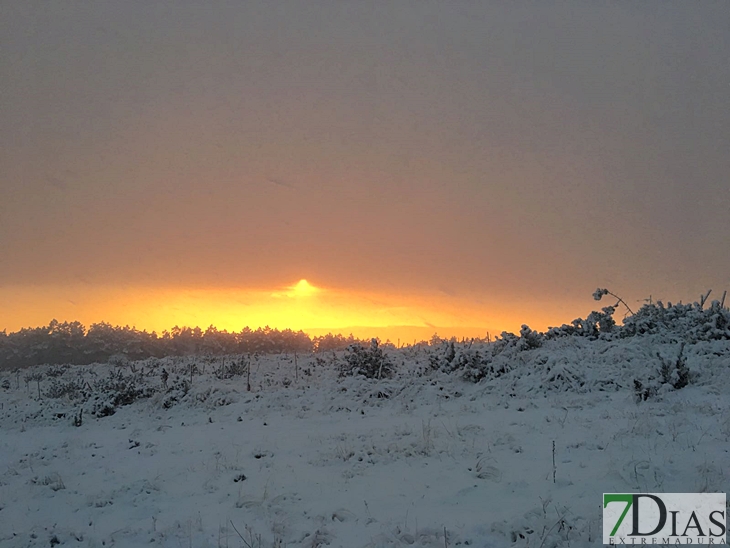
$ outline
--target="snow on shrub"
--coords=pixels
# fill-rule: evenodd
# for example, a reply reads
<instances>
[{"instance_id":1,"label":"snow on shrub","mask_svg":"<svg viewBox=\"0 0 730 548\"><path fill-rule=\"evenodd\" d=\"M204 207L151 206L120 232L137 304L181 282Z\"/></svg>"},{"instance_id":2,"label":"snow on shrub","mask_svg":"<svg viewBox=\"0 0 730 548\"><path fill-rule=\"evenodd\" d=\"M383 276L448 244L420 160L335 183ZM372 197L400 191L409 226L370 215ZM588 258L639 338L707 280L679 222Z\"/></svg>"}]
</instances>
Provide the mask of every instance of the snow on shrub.
<instances>
[{"instance_id":1,"label":"snow on shrub","mask_svg":"<svg viewBox=\"0 0 730 548\"><path fill-rule=\"evenodd\" d=\"M228 361L224 358L222 359L220 367L213 372L218 379L231 379L238 376L242 376L249 371L251 359L240 355L240 357L229 358Z\"/></svg>"},{"instance_id":2,"label":"snow on shrub","mask_svg":"<svg viewBox=\"0 0 730 548\"><path fill-rule=\"evenodd\" d=\"M107 377L96 380L92 386L92 398L91 413L98 417L113 415L118 407L131 404L140 399L148 398L156 393L156 389L146 385L141 374L135 374L125 375L121 369L116 371L110 371Z\"/></svg>"},{"instance_id":3,"label":"snow on shrub","mask_svg":"<svg viewBox=\"0 0 730 548\"><path fill-rule=\"evenodd\" d=\"M615 307L607 306L600 311L592 311L585 319L579 318L572 321L570 325L563 324L561 327L550 327L544 337L550 339L568 336L580 336L584 337L610 339L611 334L615 332L616 323L612 316L615 312Z\"/></svg>"},{"instance_id":4,"label":"snow on shrub","mask_svg":"<svg viewBox=\"0 0 730 548\"><path fill-rule=\"evenodd\" d=\"M137 400L151 397L157 390L153 387L147 385L142 374L135 374L125 375L122 370L109 370L109 374L105 377L94 379L91 383L87 381L80 375L72 379L63 379L58 376L51 378L50 383L42 394L47 398L54 399L66 399L72 401L78 400L87 411L98 417L113 415L118 407L132 404Z\"/></svg>"},{"instance_id":5,"label":"snow on shrub","mask_svg":"<svg viewBox=\"0 0 730 548\"><path fill-rule=\"evenodd\" d=\"M379 346L379 341L373 337L369 348L365 348L359 344L353 344L348 347L345 354L345 363L341 370L341 375L360 375L370 378L378 379L391 377L394 372L394 367L392 362Z\"/></svg>"},{"instance_id":6,"label":"snow on shrub","mask_svg":"<svg viewBox=\"0 0 730 548\"><path fill-rule=\"evenodd\" d=\"M185 398L190 390L191 385L187 379L176 376L173 382L167 390L164 398L162 404L165 409L171 408Z\"/></svg>"},{"instance_id":7,"label":"snow on shrub","mask_svg":"<svg viewBox=\"0 0 730 548\"><path fill-rule=\"evenodd\" d=\"M85 392L86 384L82 379L61 380L57 378L52 378L50 385L45 392L45 396L53 399L68 398L69 400L82 399L87 399L89 394Z\"/></svg>"},{"instance_id":8,"label":"snow on shrub","mask_svg":"<svg viewBox=\"0 0 730 548\"><path fill-rule=\"evenodd\" d=\"M465 344L458 344L454 340L449 341L443 341L429 352L429 362L431 369L447 373L459 372L464 379L471 382L479 382L486 378L496 378L505 372L506 364L503 360L495 362L494 356L500 352L503 348L493 345L476 344L472 342ZM514 338L508 340L517 340L516 336L509 334L505 334Z\"/></svg>"},{"instance_id":9,"label":"snow on shrub","mask_svg":"<svg viewBox=\"0 0 730 548\"><path fill-rule=\"evenodd\" d=\"M670 338L692 342L718 340L730 340L730 310L723 307L719 301L714 301L706 310L698 303L665 305L660 301L655 304L646 304L635 314L626 319L620 331L620 336L629 337L653 334L660 334Z\"/></svg>"}]
</instances>

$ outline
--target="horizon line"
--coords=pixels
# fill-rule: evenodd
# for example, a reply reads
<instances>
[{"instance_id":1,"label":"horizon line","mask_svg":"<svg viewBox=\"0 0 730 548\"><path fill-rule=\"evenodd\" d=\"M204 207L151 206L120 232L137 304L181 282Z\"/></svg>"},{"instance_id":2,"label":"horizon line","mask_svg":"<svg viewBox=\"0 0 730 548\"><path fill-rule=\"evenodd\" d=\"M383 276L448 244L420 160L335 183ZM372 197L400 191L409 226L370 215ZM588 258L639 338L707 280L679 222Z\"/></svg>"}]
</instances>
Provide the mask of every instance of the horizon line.
<instances>
[{"instance_id":1,"label":"horizon line","mask_svg":"<svg viewBox=\"0 0 730 548\"><path fill-rule=\"evenodd\" d=\"M409 330L427 331L437 336L439 330L448 331L483 331L485 336L492 332L497 334L498 330L483 326L448 326L401 324L393 324L377 326L359 325L350 325L339 328L329 327L316 327L312 326L299 328L285 327L275 327L268 324L256 326L244 325L239 329L235 330L221 329L212 323L204 327L200 325L181 325L177 324L161 330L142 328L138 328L136 324L116 324L103 320L93 322L86 324L78 320L60 320L53 317L48 323L34 326L26 326L10 332L7 327L1 328L0 332L6 332L7 334L16 333L26 329L32 330L50 327L54 322L60 325L78 323L87 333L91 326L105 324L115 328L127 328L151 334L159 334L176 329L199 329L203 332L212 327L221 332L232 333L238 333L247 329L256 330L269 328L273 330L282 331L302 332L308 335L319 336L329 334L346 336L353 335L353 331L360 331L364 330L373 331L381 330L385 331L402 329Z\"/></svg>"}]
</instances>

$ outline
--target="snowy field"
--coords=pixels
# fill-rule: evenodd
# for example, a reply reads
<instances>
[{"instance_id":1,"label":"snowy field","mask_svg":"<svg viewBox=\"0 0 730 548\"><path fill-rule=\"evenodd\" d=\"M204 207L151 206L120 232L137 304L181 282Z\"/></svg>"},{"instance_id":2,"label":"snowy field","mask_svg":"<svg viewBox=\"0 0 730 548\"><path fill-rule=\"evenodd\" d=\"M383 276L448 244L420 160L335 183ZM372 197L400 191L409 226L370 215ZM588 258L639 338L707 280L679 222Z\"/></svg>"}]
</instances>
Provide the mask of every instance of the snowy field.
<instances>
[{"instance_id":1,"label":"snowy field","mask_svg":"<svg viewBox=\"0 0 730 548\"><path fill-rule=\"evenodd\" d=\"M601 546L601 493L606 492L726 492L730 486L730 344L727 340L691 343L684 351L691 384L678 390L656 380L660 366L677 358L679 344L665 338L647 336L610 340L569 337L544 342L540 347L504 352L497 372L476 383L465 381L461 370L451 372L431 366L438 349L424 347L385 350L395 366L395 376L381 380L339 375L344 353L300 356L280 355L251 358L250 391L246 374L222 375L235 358L170 358L129 364L56 367L44 366L0 374L0 546L140 547L414 547ZM636 395L634 379L655 387L646 400ZM137 395L123 402L125 389ZM163 388L162 368L170 373Z\"/></svg>"}]
</instances>

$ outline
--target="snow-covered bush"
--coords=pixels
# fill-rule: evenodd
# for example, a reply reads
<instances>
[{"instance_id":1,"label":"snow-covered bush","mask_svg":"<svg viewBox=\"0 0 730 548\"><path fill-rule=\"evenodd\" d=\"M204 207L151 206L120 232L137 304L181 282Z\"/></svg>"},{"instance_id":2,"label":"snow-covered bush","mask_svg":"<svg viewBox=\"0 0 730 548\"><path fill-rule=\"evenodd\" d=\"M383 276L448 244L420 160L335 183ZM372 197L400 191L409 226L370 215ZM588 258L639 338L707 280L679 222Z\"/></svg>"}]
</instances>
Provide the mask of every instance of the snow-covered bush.
<instances>
[{"instance_id":1,"label":"snow-covered bush","mask_svg":"<svg viewBox=\"0 0 730 548\"><path fill-rule=\"evenodd\" d=\"M682 341L676 358L667 358L658 352L656 354L660 364L658 368L645 379L635 378L633 382L636 402L645 401L655 396L668 390L679 390L689 385L692 380L692 374L687 364L687 359L684 353L686 344Z\"/></svg>"},{"instance_id":2,"label":"snow-covered bush","mask_svg":"<svg viewBox=\"0 0 730 548\"><path fill-rule=\"evenodd\" d=\"M633 383L634 385L634 391L635 401L638 403L642 401L646 401L653 397L658 393L659 387L656 381L650 381L646 383L646 384L638 379L634 379Z\"/></svg>"},{"instance_id":3,"label":"snow-covered bush","mask_svg":"<svg viewBox=\"0 0 730 548\"><path fill-rule=\"evenodd\" d=\"M390 377L394 374L394 367L392 362L379 346L377 339L372 339L369 349L357 344L353 344L348 347L344 355L345 362L341 370L341 375L362 375L368 378L374 378L378 379Z\"/></svg>"},{"instance_id":4,"label":"snow-covered bush","mask_svg":"<svg viewBox=\"0 0 730 548\"><path fill-rule=\"evenodd\" d=\"M485 378L494 378L504 372L504 364L495 367L492 351L495 347L486 345L474 345L473 343L459 344L453 341L443 341L429 353L429 363L432 369L447 373L460 372L464 379L471 382L478 382ZM515 338L509 340L518 340L515 335L507 334Z\"/></svg>"},{"instance_id":5,"label":"snow-covered bush","mask_svg":"<svg viewBox=\"0 0 730 548\"><path fill-rule=\"evenodd\" d=\"M191 386L189 381L185 378L181 378L176 375L176 378L167 390L164 398L162 404L165 409L169 409L170 408L187 396Z\"/></svg>"},{"instance_id":6,"label":"snow-covered bush","mask_svg":"<svg viewBox=\"0 0 730 548\"><path fill-rule=\"evenodd\" d=\"M473 348L466 348L460 350L457 354L455 361L456 368L462 371L462 379L475 383L487 378L494 378L498 377L506 371L506 363L502 360L493 360L491 353L487 350L481 350Z\"/></svg>"},{"instance_id":7,"label":"snow-covered bush","mask_svg":"<svg viewBox=\"0 0 730 548\"><path fill-rule=\"evenodd\" d=\"M91 403L91 413L98 417L108 416L114 414L117 407L129 405L140 399L148 398L155 394L157 390L144 382L142 375L125 375L121 369L116 371L110 371L108 376L97 380L92 384Z\"/></svg>"},{"instance_id":8,"label":"snow-covered bush","mask_svg":"<svg viewBox=\"0 0 730 548\"><path fill-rule=\"evenodd\" d=\"M59 366L51 366L47 369L46 374L49 377L54 378L62 376L68 369L69 367L67 364Z\"/></svg>"},{"instance_id":9,"label":"snow-covered bush","mask_svg":"<svg viewBox=\"0 0 730 548\"><path fill-rule=\"evenodd\" d=\"M45 392L45 396L49 398L58 399L66 397L71 400L88 397L88 394L84 393L84 384L80 379L62 380L58 378L52 378L50 385Z\"/></svg>"},{"instance_id":10,"label":"snow-covered bush","mask_svg":"<svg viewBox=\"0 0 730 548\"><path fill-rule=\"evenodd\" d=\"M657 355L661 361L660 374L660 379L663 384L669 384L675 389L681 389L688 385L690 381L690 372L686 364L686 358L683 354L686 343L682 343L676 360L670 360L663 358L658 352Z\"/></svg>"},{"instance_id":11,"label":"snow-covered bush","mask_svg":"<svg viewBox=\"0 0 730 548\"><path fill-rule=\"evenodd\" d=\"M215 376L220 379L230 379L235 377L244 375L248 370L250 366L250 360L242 356L237 358L233 358L228 361L223 359L219 368L215 370Z\"/></svg>"},{"instance_id":12,"label":"snow-covered bush","mask_svg":"<svg viewBox=\"0 0 730 548\"><path fill-rule=\"evenodd\" d=\"M722 306L719 301L714 301L706 310L699 303L685 304L675 304L669 303L665 306L660 300L659 302L645 305L633 315L627 318L620 330L620 337L629 337L647 335L662 334L675 339L690 342L717 340L730 340L730 310Z\"/></svg>"},{"instance_id":13,"label":"snow-covered bush","mask_svg":"<svg viewBox=\"0 0 730 548\"><path fill-rule=\"evenodd\" d=\"M122 406L131 404L138 399L150 397L155 391L152 387L146 386L141 377L137 375L126 375L120 370L116 372L111 370L108 377L100 379L95 382L94 390L109 395L114 406Z\"/></svg>"},{"instance_id":14,"label":"snow-covered bush","mask_svg":"<svg viewBox=\"0 0 730 548\"><path fill-rule=\"evenodd\" d=\"M601 311L593 311L585 318L578 318L559 327L550 327L544 335L523 325L519 336L509 333L502 333L495 343L495 351L511 348L522 350L538 348L546 341L566 337L586 337L592 339L612 340L617 337L622 338L650 335L661 335L669 341L684 341L688 343L717 340L730 340L730 310L719 301L713 301L709 307L704 308L704 297L701 303L665 305L660 301L644 305L634 314L624 301L606 289L598 288L593 295L597 301L607 294L616 297L618 301L617 305L602 307ZM622 325L617 325L614 316L618 304L623 304L630 314L625 317Z\"/></svg>"},{"instance_id":15,"label":"snow-covered bush","mask_svg":"<svg viewBox=\"0 0 730 548\"><path fill-rule=\"evenodd\" d=\"M452 365L456 356L455 343L452 339L451 341L439 341L428 349L428 359L431 369L450 372L455 369Z\"/></svg>"},{"instance_id":16,"label":"snow-covered bush","mask_svg":"<svg viewBox=\"0 0 730 548\"><path fill-rule=\"evenodd\" d=\"M569 336L578 336L594 338L610 338L611 334L615 332L616 323L612 316L615 312L615 307L607 306L600 311L592 311L585 319L579 318L572 321L570 325L563 324L561 327L550 327L544 337L548 339L552 339Z\"/></svg>"},{"instance_id":17,"label":"snow-covered bush","mask_svg":"<svg viewBox=\"0 0 730 548\"><path fill-rule=\"evenodd\" d=\"M542 345L544 338L543 334L537 331L532 330L527 324L522 324L519 336L509 332L502 332L500 336L496 338L492 347L494 355L500 353L507 349L514 349L518 351L522 351L531 349L538 348Z\"/></svg>"},{"instance_id":18,"label":"snow-covered bush","mask_svg":"<svg viewBox=\"0 0 730 548\"><path fill-rule=\"evenodd\" d=\"M542 333L532 330L527 324L522 324L520 332L520 340L518 344L518 349L522 350L538 348L542 345L543 337Z\"/></svg>"}]
</instances>

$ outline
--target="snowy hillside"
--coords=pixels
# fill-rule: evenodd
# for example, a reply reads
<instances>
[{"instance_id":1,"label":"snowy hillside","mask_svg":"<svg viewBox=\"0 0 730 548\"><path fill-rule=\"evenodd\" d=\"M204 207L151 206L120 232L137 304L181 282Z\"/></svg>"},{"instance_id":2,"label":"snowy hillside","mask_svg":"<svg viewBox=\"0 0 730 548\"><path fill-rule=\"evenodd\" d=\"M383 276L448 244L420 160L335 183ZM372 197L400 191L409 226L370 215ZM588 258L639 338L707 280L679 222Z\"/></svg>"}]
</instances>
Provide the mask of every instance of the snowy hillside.
<instances>
[{"instance_id":1,"label":"snowy hillside","mask_svg":"<svg viewBox=\"0 0 730 548\"><path fill-rule=\"evenodd\" d=\"M4 547L46 546L283 547L415 547L601 546L601 493L628 491L659 492L729 491L730 475L730 341L719 336L680 340L665 329L630 337L560 335L551 337L529 333L490 344L449 344L384 350L393 375L380 374L381 379L342 375L348 364L346 352L298 355L282 355L152 359L124 365L43 366L0 374L0 545Z\"/></svg>"}]
</instances>

